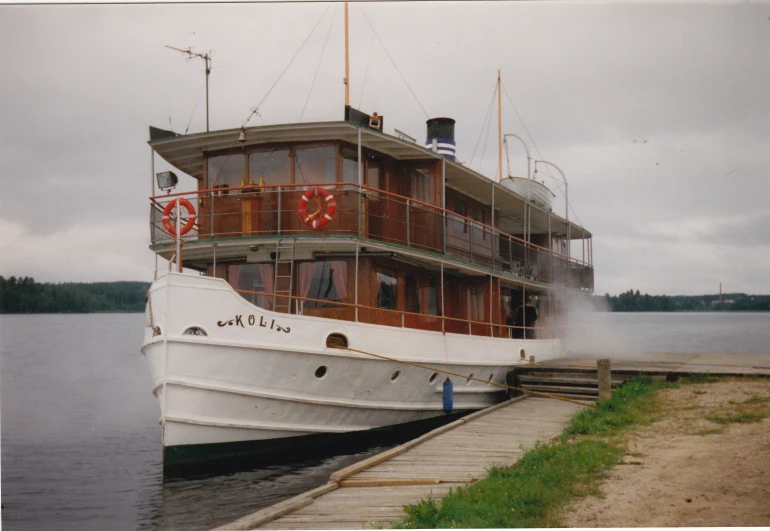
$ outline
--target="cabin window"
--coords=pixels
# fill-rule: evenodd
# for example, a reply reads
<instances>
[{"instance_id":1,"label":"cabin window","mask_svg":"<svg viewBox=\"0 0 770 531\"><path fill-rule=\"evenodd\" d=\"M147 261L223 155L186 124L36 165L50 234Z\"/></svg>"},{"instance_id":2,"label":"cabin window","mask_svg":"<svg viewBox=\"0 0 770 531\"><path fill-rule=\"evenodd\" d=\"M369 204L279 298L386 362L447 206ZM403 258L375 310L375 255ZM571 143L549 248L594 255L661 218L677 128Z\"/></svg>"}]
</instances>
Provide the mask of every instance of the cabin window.
<instances>
[{"instance_id":1,"label":"cabin window","mask_svg":"<svg viewBox=\"0 0 770 531\"><path fill-rule=\"evenodd\" d=\"M334 302L345 302L347 298L347 263L343 261L317 261L300 263L298 270L298 293L300 297L318 300L314 301L303 301L303 308L341 307Z\"/></svg>"},{"instance_id":2,"label":"cabin window","mask_svg":"<svg viewBox=\"0 0 770 531\"><path fill-rule=\"evenodd\" d=\"M398 306L397 301L397 278L395 274L392 270L384 269L379 269L377 273L378 294L377 295L377 305L379 308L392 309L397 309Z\"/></svg>"},{"instance_id":3,"label":"cabin window","mask_svg":"<svg viewBox=\"0 0 770 531\"><path fill-rule=\"evenodd\" d=\"M416 200L426 203L430 203L430 170L426 169L416 169L411 172L411 197Z\"/></svg>"},{"instance_id":4,"label":"cabin window","mask_svg":"<svg viewBox=\"0 0 770 531\"><path fill-rule=\"evenodd\" d=\"M405 311L415 313L421 313L421 308L417 278L412 275L405 275Z\"/></svg>"},{"instance_id":5,"label":"cabin window","mask_svg":"<svg viewBox=\"0 0 770 531\"><path fill-rule=\"evenodd\" d=\"M224 188L235 188L243 186L245 175L245 156L240 153L212 157L208 159L208 184L209 188L221 187Z\"/></svg>"},{"instance_id":6,"label":"cabin window","mask_svg":"<svg viewBox=\"0 0 770 531\"><path fill-rule=\"evenodd\" d=\"M473 219L481 224L479 225L474 224L474 233L473 235L476 240L482 239L486 239L486 232L482 226L486 221L485 211L479 207L475 207Z\"/></svg>"},{"instance_id":7,"label":"cabin window","mask_svg":"<svg viewBox=\"0 0 770 531\"><path fill-rule=\"evenodd\" d=\"M468 312L467 319L474 321L485 321L484 313L484 293L482 285L467 288L467 296Z\"/></svg>"},{"instance_id":8,"label":"cabin window","mask_svg":"<svg viewBox=\"0 0 770 531\"><path fill-rule=\"evenodd\" d=\"M431 277L430 280L429 285L425 287L421 290L421 300L425 309L424 313L431 315L438 315L437 286L438 282L436 278Z\"/></svg>"},{"instance_id":9,"label":"cabin window","mask_svg":"<svg viewBox=\"0 0 770 531\"><path fill-rule=\"evenodd\" d=\"M336 181L336 149L332 146L325 146L323 147L301 148L295 150L295 183L306 183L310 184L323 183L332 183Z\"/></svg>"},{"instance_id":10,"label":"cabin window","mask_svg":"<svg viewBox=\"0 0 770 531\"><path fill-rule=\"evenodd\" d=\"M454 212L464 217L467 216L467 203L463 200L459 198L455 198L454 203ZM455 224L455 230L458 232L467 232L467 226L465 220L456 218L454 222Z\"/></svg>"},{"instance_id":11,"label":"cabin window","mask_svg":"<svg viewBox=\"0 0 770 531\"><path fill-rule=\"evenodd\" d=\"M236 290L241 290L241 296L253 304L265 309L272 310L273 306L273 297L268 295L262 295L251 292L273 293L274 280L274 266L271 264L231 264L227 266L227 276L229 284Z\"/></svg>"},{"instance_id":12,"label":"cabin window","mask_svg":"<svg viewBox=\"0 0 770 531\"><path fill-rule=\"evenodd\" d=\"M290 183L290 152L286 149L251 153L249 156L249 178L255 184L260 184L260 178L264 179L264 184L269 185L287 184Z\"/></svg>"},{"instance_id":13,"label":"cabin window","mask_svg":"<svg viewBox=\"0 0 770 531\"><path fill-rule=\"evenodd\" d=\"M359 169L357 149L346 147L342 147L343 169L343 173L342 180L346 182L358 182L358 173Z\"/></svg>"}]
</instances>

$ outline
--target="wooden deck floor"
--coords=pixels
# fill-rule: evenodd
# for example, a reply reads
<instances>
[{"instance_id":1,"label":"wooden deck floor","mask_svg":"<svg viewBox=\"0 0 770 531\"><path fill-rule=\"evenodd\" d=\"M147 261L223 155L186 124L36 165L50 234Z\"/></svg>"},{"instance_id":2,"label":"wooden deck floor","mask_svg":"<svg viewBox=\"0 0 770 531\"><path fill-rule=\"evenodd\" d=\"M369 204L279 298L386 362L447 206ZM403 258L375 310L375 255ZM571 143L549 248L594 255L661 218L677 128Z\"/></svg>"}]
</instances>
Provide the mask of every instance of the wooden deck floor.
<instances>
[{"instance_id":1,"label":"wooden deck floor","mask_svg":"<svg viewBox=\"0 0 770 531\"><path fill-rule=\"evenodd\" d=\"M517 461L524 451L537 441L552 438L560 433L569 419L582 406L543 398L528 398L499 405L490 412L475 414L471 420L461 420L430 433L402 452L397 448L366 460L375 462L391 455L380 463L348 475L356 465L333 475L338 481L316 490L324 491L321 495L287 500L283 508L276 506L251 516L255 527L248 526L249 516L220 529L366 529L383 526L404 516L403 506L428 497L440 499L452 489L482 478L493 465L510 465ZM265 522L263 517L271 512L278 517Z\"/></svg>"}]
</instances>

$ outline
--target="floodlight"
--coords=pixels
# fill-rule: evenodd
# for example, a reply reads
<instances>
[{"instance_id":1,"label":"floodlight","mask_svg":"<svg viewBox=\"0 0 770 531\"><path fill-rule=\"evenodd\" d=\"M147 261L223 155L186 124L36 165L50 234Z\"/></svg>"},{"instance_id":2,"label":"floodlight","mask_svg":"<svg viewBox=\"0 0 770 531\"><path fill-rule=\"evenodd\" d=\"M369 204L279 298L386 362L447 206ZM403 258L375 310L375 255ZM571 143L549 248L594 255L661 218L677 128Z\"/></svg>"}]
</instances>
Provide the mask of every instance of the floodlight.
<instances>
[{"instance_id":1,"label":"floodlight","mask_svg":"<svg viewBox=\"0 0 770 531\"><path fill-rule=\"evenodd\" d=\"M177 176L173 172L169 171L165 171L156 174L157 182L160 189L165 191L173 189L177 185L178 181Z\"/></svg>"}]
</instances>

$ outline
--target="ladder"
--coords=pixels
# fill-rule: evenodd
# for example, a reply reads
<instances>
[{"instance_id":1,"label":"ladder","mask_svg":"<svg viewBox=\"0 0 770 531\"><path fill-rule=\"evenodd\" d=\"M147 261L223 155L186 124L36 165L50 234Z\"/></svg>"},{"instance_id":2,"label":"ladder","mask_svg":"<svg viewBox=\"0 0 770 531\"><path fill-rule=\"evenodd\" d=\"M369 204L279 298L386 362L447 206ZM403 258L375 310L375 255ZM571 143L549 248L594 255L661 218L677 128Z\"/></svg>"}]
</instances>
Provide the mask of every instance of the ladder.
<instances>
[{"instance_id":1,"label":"ladder","mask_svg":"<svg viewBox=\"0 0 770 531\"><path fill-rule=\"evenodd\" d=\"M292 299L287 297L278 297L278 295L287 295L291 296L293 291L293 270L296 239L292 239L290 244L285 243L281 244L286 240L279 239L276 244L275 252L274 273L274 286L273 311L284 313L291 313L291 305ZM288 268L288 274L285 273Z\"/></svg>"}]
</instances>

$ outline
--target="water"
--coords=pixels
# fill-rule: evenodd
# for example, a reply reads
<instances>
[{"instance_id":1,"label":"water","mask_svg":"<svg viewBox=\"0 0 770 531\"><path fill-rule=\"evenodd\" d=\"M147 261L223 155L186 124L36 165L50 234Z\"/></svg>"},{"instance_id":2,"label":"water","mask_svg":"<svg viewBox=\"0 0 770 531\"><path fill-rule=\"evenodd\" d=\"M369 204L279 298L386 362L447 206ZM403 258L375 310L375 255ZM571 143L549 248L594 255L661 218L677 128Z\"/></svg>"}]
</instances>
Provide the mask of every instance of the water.
<instances>
[{"instance_id":1,"label":"water","mask_svg":"<svg viewBox=\"0 0 770 531\"><path fill-rule=\"evenodd\" d=\"M381 450L377 448L358 448L354 454L262 466L236 472L163 479L158 406L150 392L150 371L139 351L144 325L143 314L93 315L54 315L0 316L0 386L2 442L2 522L5 529L209 529L325 483L332 472ZM596 344L610 345L613 351L724 352L767 353L770 348L770 313L615 314L592 315Z\"/></svg>"}]
</instances>

